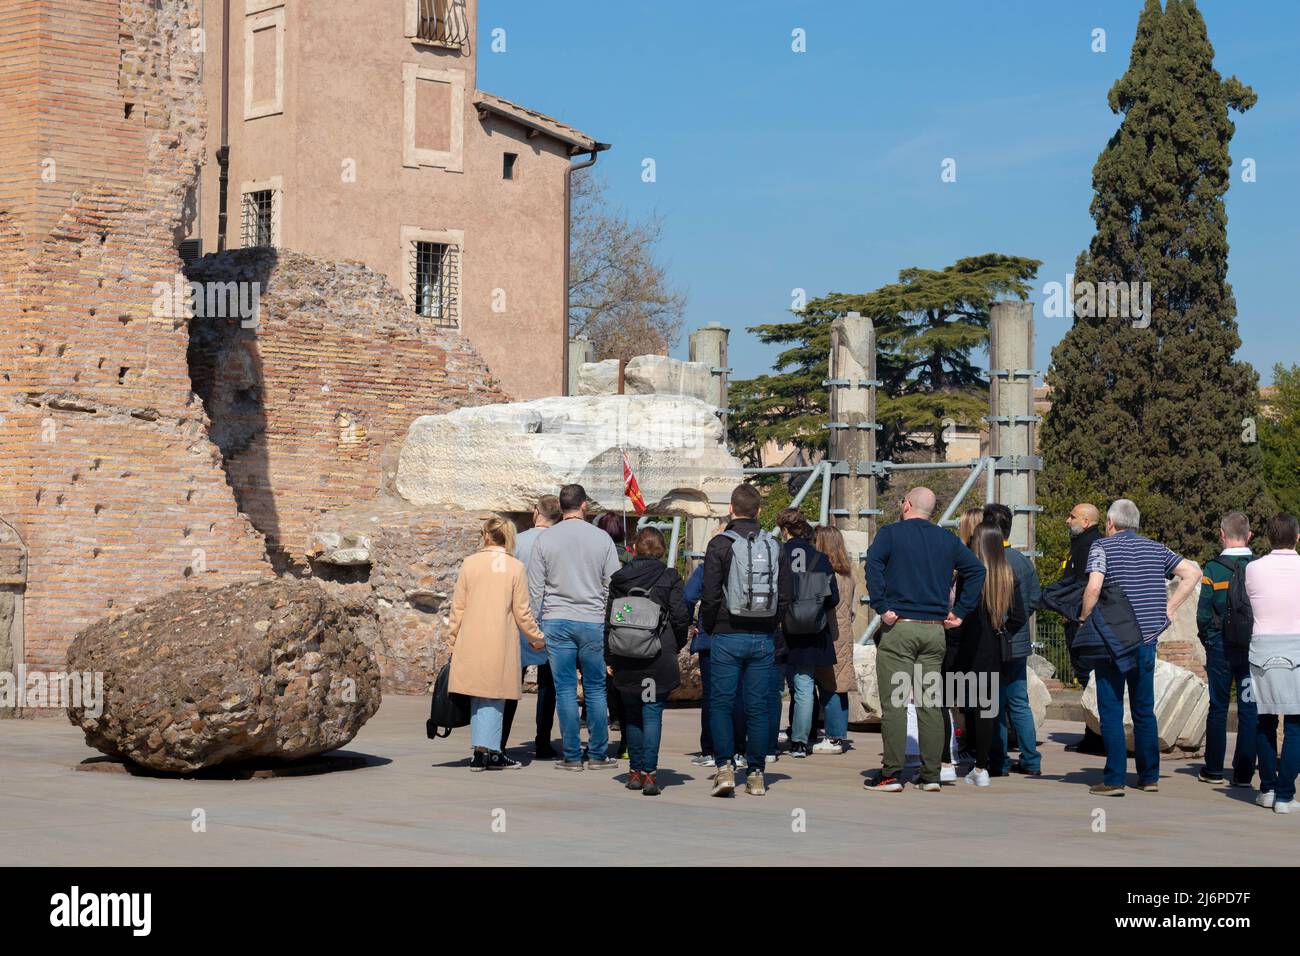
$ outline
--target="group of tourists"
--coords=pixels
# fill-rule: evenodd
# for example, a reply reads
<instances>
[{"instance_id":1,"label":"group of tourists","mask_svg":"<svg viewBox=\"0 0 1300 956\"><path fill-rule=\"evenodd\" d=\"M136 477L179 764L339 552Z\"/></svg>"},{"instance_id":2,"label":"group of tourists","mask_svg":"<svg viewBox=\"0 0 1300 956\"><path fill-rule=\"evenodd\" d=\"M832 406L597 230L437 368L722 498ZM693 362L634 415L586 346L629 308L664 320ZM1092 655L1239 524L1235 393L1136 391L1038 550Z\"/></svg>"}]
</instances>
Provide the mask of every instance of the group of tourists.
<instances>
[{"instance_id":1,"label":"group of tourists","mask_svg":"<svg viewBox=\"0 0 1300 956\"><path fill-rule=\"evenodd\" d=\"M535 756L567 771L614 769L628 759L627 789L657 796L664 703L681 682L677 659L688 643L698 662L702 694L700 749L691 764L712 769L712 795L733 796L741 773L746 794L766 793L765 769L782 754L793 759L846 753L857 595L844 537L832 526L813 527L797 508L778 514L777 537L759 525L760 492L746 483L732 491L727 520L686 582L667 562L662 532L642 526L627 547L625 519L609 512L590 522L590 502L582 485L572 484L536 502L532 527L516 536L513 522L494 517L484 522L480 550L464 561L451 602L449 691L470 698L471 771L518 768L505 751L527 667L537 667ZM919 486L900 499L901 520L880 528L865 555L866 600L879 618L875 639L884 759L863 786L879 793L902 791L910 736L920 761L912 784L928 793L958 779L957 761L971 764L964 781L979 788L1012 773L1041 778L1043 766L1027 692L1032 613L1041 607L1061 613L1076 670L1095 682L1101 734L1087 733L1076 749L1107 756L1097 795L1123 795L1127 782L1124 694L1131 710L1138 789L1158 791L1159 749L1154 711L1155 642L1201 581L1198 625L1206 650L1211 697L1203 781L1249 787L1258 767L1261 806L1290 813L1300 758L1300 673L1269 662L1300 659L1300 563L1296 517L1280 514L1268 522L1269 555L1251 561L1249 521L1237 511L1220 522L1224 552L1202 568L1139 533L1140 515L1133 501L1117 499L1107 511L1103 535L1098 508L1082 502L1067 516L1072 546L1059 581L1043 589L1031 559L1010 545L1013 512L997 502L963 512L956 535L934 523L935 494ZM1239 731L1231 775L1224 772L1228 702L1235 685ZM558 713L563 750L552 748L552 730ZM781 729L782 697L789 690L789 723ZM623 738L611 751L611 725ZM1287 732L1279 754L1279 716Z\"/></svg>"},{"instance_id":2,"label":"group of tourists","mask_svg":"<svg viewBox=\"0 0 1300 956\"><path fill-rule=\"evenodd\" d=\"M1095 682L1101 734L1086 730L1083 741L1067 749L1106 755L1103 780L1090 789L1097 796L1123 796L1127 781L1127 746L1124 719L1126 690L1131 716L1138 789L1158 793L1160 747L1155 709L1155 676L1158 638L1170 627L1176 611L1201 584L1197 612L1197 632L1205 651L1210 703L1206 722L1205 763L1198 777L1203 782L1251 789L1259 772L1258 805L1279 813L1295 812L1295 783L1300 764L1300 523L1294 515L1281 512L1267 521L1268 554L1254 559L1249 518L1239 511L1228 512L1218 523L1222 550L1202 568L1139 533L1141 515L1134 502L1121 498L1110 505L1102 533L1099 510L1089 503L1076 504L1067 519L1072 545L1060 581L1044 591L1040 606L1061 612L1077 672ZM1227 716L1235 687L1237 708L1236 747L1230 775L1225 773ZM1286 734L1279 749L1279 718ZM1171 594L1166 583L1171 577L1177 582Z\"/></svg>"}]
</instances>

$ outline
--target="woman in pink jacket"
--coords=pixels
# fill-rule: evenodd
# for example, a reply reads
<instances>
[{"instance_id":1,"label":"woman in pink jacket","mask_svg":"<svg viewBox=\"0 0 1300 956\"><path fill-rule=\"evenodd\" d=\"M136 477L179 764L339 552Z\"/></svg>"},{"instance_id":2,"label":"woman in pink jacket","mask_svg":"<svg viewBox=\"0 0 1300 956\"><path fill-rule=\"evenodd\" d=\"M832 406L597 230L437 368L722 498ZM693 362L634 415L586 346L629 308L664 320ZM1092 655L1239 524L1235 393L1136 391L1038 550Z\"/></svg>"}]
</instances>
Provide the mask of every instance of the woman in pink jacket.
<instances>
[{"instance_id":1,"label":"woman in pink jacket","mask_svg":"<svg viewBox=\"0 0 1300 956\"><path fill-rule=\"evenodd\" d=\"M1249 654L1252 688L1259 709L1257 732L1260 791L1257 804L1283 814L1296 811L1295 783L1300 768L1300 557L1297 553L1300 524L1294 515L1284 513L1272 517L1266 526L1271 553L1246 564L1245 583L1254 618ZM1284 720L1285 736L1279 761L1277 738L1279 716Z\"/></svg>"}]
</instances>

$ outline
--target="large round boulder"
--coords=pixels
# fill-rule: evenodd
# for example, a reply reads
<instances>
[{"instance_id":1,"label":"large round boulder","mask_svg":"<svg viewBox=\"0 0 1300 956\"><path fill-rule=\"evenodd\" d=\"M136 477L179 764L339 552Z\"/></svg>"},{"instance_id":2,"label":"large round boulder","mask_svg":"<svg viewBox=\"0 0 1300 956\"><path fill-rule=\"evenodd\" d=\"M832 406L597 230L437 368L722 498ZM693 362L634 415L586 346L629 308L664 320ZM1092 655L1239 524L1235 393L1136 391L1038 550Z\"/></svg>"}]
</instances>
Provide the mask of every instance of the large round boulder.
<instances>
[{"instance_id":1,"label":"large round boulder","mask_svg":"<svg viewBox=\"0 0 1300 956\"><path fill-rule=\"evenodd\" d=\"M346 745L380 706L380 673L373 652L357 638L344 607L315 583L277 580L236 584L217 590L188 589L176 591L94 624L77 634L67 655L71 672L103 673L103 704L84 700L68 709L70 721L84 731L91 747L157 771L182 772L259 758L293 760L316 755Z\"/></svg>"}]
</instances>

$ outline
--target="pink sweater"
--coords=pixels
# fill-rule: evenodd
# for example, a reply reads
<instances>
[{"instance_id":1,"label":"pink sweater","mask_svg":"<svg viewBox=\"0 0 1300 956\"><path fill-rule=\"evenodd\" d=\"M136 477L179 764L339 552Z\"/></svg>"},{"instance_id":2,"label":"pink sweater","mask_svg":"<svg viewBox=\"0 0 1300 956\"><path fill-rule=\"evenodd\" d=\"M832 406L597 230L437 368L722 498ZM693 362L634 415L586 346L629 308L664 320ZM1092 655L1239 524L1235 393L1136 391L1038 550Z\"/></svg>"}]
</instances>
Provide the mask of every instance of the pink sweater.
<instances>
[{"instance_id":1,"label":"pink sweater","mask_svg":"<svg viewBox=\"0 0 1300 956\"><path fill-rule=\"evenodd\" d=\"M1276 549L1264 556L1251 561L1246 567L1245 576L1246 588L1254 613L1254 633L1300 635L1300 557L1295 550Z\"/></svg>"}]
</instances>

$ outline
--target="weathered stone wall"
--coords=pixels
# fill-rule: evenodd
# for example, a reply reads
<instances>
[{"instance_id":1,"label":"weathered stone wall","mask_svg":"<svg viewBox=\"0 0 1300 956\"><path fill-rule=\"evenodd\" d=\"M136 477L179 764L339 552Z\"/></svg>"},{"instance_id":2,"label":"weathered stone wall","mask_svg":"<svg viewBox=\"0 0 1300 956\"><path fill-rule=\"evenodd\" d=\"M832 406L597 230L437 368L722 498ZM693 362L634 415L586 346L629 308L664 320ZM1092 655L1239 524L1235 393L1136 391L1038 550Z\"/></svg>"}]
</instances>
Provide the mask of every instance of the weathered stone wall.
<instances>
[{"instance_id":1,"label":"weathered stone wall","mask_svg":"<svg viewBox=\"0 0 1300 956\"><path fill-rule=\"evenodd\" d=\"M154 313L155 285L173 283L180 265L174 246L182 205L204 147L203 103L190 31L199 23L189 0L44 0L40 4L6 2L0 8L0 83L6 99L38 104L21 136L6 124L0 135L0 413L0 512L22 534L29 552L25 626L26 662L30 668L62 668L70 636L109 611L188 585L212 585L271 573L261 537L236 509L200 403L191 394L186 358L189 334L184 319ZM22 21L15 9L34 6L40 14Z\"/></svg>"},{"instance_id":2,"label":"weathered stone wall","mask_svg":"<svg viewBox=\"0 0 1300 956\"><path fill-rule=\"evenodd\" d=\"M286 250L250 249L203 257L186 271L193 282L255 284L260 291L260 311L255 325L232 318L204 317L191 320L190 373L212 423L210 434L224 455L227 472L241 509L263 533L278 567L302 562L318 515L373 498L382 487L385 452L418 416L508 400L464 336L434 328L412 311L383 275L355 262L328 262Z\"/></svg>"},{"instance_id":3,"label":"weathered stone wall","mask_svg":"<svg viewBox=\"0 0 1300 956\"><path fill-rule=\"evenodd\" d=\"M15 529L0 516L0 683L5 680L3 675L16 673L22 660L23 600L26 580L26 550ZM21 701L0 699L0 718L13 716Z\"/></svg>"},{"instance_id":4,"label":"weathered stone wall","mask_svg":"<svg viewBox=\"0 0 1300 956\"><path fill-rule=\"evenodd\" d=\"M334 532L365 540L368 564L338 569L319 561L312 563L324 586L348 608L355 621L358 635L377 653L385 692L424 694L449 655L445 640L450 610L450 601L461 562L477 549L483 514L456 512L432 513L393 499L381 499L371 504L324 514L317 524L318 537Z\"/></svg>"}]
</instances>

